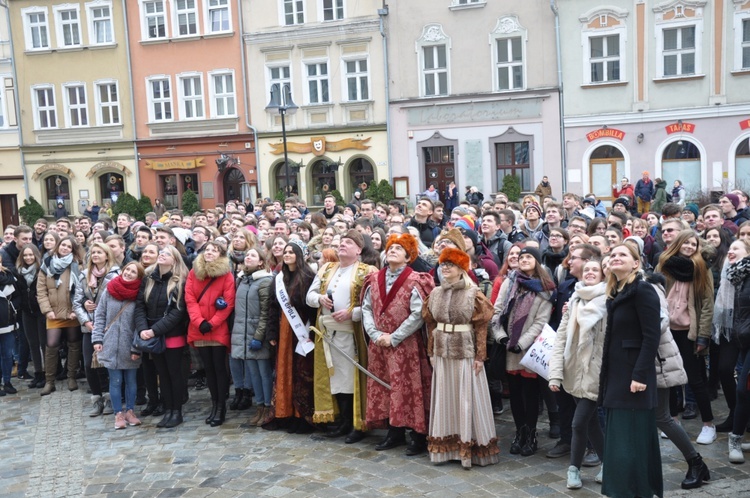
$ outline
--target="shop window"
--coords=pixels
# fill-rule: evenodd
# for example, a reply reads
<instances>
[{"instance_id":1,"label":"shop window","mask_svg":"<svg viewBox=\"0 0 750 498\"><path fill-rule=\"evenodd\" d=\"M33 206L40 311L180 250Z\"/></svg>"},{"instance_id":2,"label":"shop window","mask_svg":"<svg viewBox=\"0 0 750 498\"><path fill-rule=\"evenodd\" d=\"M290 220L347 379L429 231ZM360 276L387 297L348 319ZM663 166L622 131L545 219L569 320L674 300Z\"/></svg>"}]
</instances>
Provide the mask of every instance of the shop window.
<instances>
[{"instance_id":1,"label":"shop window","mask_svg":"<svg viewBox=\"0 0 750 498\"><path fill-rule=\"evenodd\" d=\"M49 214L54 214L57 206L58 202L62 202L68 214L72 214L72 206L70 196L70 188L69 179L65 176L57 175L47 177L44 181L46 194L46 208Z\"/></svg>"},{"instance_id":2,"label":"shop window","mask_svg":"<svg viewBox=\"0 0 750 498\"><path fill-rule=\"evenodd\" d=\"M182 195L187 190L192 190L200 198L198 174L174 174L160 175L159 180L159 184L164 206L168 209L180 208Z\"/></svg>"},{"instance_id":3,"label":"shop window","mask_svg":"<svg viewBox=\"0 0 750 498\"><path fill-rule=\"evenodd\" d=\"M290 189L287 189L287 181L286 170L283 162L279 163L276 167L274 176L276 184L276 193L288 191L295 195L299 192L298 188L299 182L298 178L297 168L292 168L293 163L290 160L289 175L289 184L291 185Z\"/></svg>"},{"instance_id":4,"label":"shop window","mask_svg":"<svg viewBox=\"0 0 750 498\"><path fill-rule=\"evenodd\" d=\"M99 178L99 191L101 195L101 205L108 201L114 204L122 193L124 193L124 180L122 174L112 173L104 173Z\"/></svg>"},{"instance_id":5,"label":"shop window","mask_svg":"<svg viewBox=\"0 0 750 498\"><path fill-rule=\"evenodd\" d=\"M736 150L735 171L735 187L747 190L750 186L750 138L745 138L739 145Z\"/></svg>"},{"instance_id":6,"label":"shop window","mask_svg":"<svg viewBox=\"0 0 750 498\"><path fill-rule=\"evenodd\" d=\"M516 142L500 143L496 144L496 188L498 191L502 188L503 180L506 175L513 175L518 178L522 191L532 191L530 161L529 150L530 152L529 142L524 141L522 142Z\"/></svg>"},{"instance_id":7,"label":"shop window","mask_svg":"<svg viewBox=\"0 0 750 498\"><path fill-rule=\"evenodd\" d=\"M668 186L672 186L675 180L680 180L682 184L689 188L701 188L701 159L700 152L695 144L687 140L680 139L668 145L663 153L662 162L662 177L666 182Z\"/></svg>"},{"instance_id":8,"label":"shop window","mask_svg":"<svg viewBox=\"0 0 750 498\"><path fill-rule=\"evenodd\" d=\"M358 158L351 162L349 167L350 187L352 193L359 188L360 188L363 183L368 187L375 181L374 169L372 163L366 159Z\"/></svg>"},{"instance_id":9,"label":"shop window","mask_svg":"<svg viewBox=\"0 0 750 498\"><path fill-rule=\"evenodd\" d=\"M324 160L318 160L312 167L313 205L322 205L323 200L328 193L337 189L336 178L336 173L338 169L338 165Z\"/></svg>"}]
</instances>

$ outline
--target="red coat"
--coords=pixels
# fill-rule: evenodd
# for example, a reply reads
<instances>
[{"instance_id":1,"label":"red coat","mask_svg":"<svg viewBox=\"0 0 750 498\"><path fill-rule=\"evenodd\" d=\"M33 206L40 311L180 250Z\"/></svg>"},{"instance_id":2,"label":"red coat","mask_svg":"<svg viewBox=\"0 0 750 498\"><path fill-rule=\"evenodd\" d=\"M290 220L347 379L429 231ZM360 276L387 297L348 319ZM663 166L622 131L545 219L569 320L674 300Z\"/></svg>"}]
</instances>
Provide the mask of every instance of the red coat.
<instances>
[{"instance_id":1,"label":"red coat","mask_svg":"<svg viewBox=\"0 0 750 498\"><path fill-rule=\"evenodd\" d=\"M192 347L195 341L216 341L229 348L231 332L227 322L234 308L235 302L235 285L228 258L222 257L211 263L206 263L202 253L195 261L193 267L188 276L185 289L185 300L189 317L188 336L188 342ZM212 326L212 330L205 334L200 333L199 326L206 319ZM228 306L222 310L217 310L215 304L218 297L223 297ZM212 278L217 278L207 290L198 302L199 297Z\"/></svg>"}]
</instances>

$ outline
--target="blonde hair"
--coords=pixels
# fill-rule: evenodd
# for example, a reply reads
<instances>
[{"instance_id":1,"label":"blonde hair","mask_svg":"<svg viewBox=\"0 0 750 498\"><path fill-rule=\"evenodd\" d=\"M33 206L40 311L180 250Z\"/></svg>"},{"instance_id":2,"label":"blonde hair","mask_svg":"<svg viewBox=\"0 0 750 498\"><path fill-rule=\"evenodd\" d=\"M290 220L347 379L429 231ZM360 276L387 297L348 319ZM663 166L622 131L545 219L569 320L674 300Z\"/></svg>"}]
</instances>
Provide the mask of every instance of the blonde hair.
<instances>
[{"instance_id":1,"label":"blonde hair","mask_svg":"<svg viewBox=\"0 0 750 498\"><path fill-rule=\"evenodd\" d=\"M95 247L96 248L100 249L104 252L106 257L106 261L104 266L105 270L105 274L109 272L114 265L114 258L113 254L111 250L105 243L101 242L92 242L89 248L89 253L87 258L85 271L87 276L91 274L92 269L95 265L92 260L91 253Z\"/></svg>"},{"instance_id":2,"label":"blonde hair","mask_svg":"<svg viewBox=\"0 0 750 498\"><path fill-rule=\"evenodd\" d=\"M620 243L611 248L609 255L611 261L611 255L614 250L621 247L625 248L637 264L638 266L626 277L619 281L617 277L610 269L606 285L606 294L609 299L611 299L627 285L631 283L635 280L639 273L641 265L640 257L637 250L630 244Z\"/></svg>"},{"instance_id":3,"label":"blonde hair","mask_svg":"<svg viewBox=\"0 0 750 498\"><path fill-rule=\"evenodd\" d=\"M170 252L175 262L171 270L172 274L167 286L167 295L170 296L176 289L177 293L176 306L178 308L184 291L184 285L188 274L188 270L178 250L173 246L168 245L162 250L166 250ZM148 277L144 291L145 300L147 303L154 284L154 280ZM157 262L146 270L144 279L160 269Z\"/></svg>"}]
</instances>

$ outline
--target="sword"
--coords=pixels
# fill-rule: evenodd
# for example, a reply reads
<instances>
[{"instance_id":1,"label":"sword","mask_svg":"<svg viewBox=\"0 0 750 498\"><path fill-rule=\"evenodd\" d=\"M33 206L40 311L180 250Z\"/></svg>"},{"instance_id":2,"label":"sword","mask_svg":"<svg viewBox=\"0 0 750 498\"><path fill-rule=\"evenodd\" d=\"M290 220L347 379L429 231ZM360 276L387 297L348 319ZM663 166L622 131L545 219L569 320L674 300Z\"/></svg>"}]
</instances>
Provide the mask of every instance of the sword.
<instances>
[{"instance_id":1,"label":"sword","mask_svg":"<svg viewBox=\"0 0 750 498\"><path fill-rule=\"evenodd\" d=\"M314 327L310 326L310 330L312 331L344 357L347 360L363 373L378 383L389 390L392 390L391 386L368 370L351 357L340 348L329 338L327 334Z\"/></svg>"}]
</instances>

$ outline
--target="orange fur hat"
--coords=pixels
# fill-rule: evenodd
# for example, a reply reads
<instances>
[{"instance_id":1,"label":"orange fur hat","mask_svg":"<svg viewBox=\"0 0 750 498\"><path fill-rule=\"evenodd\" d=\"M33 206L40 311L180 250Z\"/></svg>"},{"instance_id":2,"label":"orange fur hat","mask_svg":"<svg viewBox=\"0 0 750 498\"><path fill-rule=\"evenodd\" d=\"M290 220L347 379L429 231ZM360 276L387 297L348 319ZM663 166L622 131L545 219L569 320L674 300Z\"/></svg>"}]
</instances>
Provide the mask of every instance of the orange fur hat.
<instances>
[{"instance_id":1,"label":"orange fur hat","mask_svg":"<svg viewBox=\"0 0 750 498\"><path fill-rule=\"evenodd\" d=\"M470 270L470 256L465 252L456 248L449 247L442 250L439 257L439 263L450 262L462 269L463 271L468 273Z\"/></svg>"},{"instance_id":2,"label":"orange fur hat","mask_svg":"<svg viewBox=\"0 0 750 498\"><path fill-rule=\"evenodd\" d=\"M391 234L387 240L385 249L387 253L391 245L399 245L407 252L407 264L411 263L417 259L418 255L418 246L416 238L408 232L403 234Z\"/></svg>"}]
</instances>

